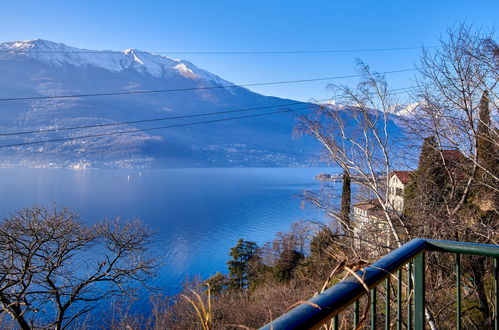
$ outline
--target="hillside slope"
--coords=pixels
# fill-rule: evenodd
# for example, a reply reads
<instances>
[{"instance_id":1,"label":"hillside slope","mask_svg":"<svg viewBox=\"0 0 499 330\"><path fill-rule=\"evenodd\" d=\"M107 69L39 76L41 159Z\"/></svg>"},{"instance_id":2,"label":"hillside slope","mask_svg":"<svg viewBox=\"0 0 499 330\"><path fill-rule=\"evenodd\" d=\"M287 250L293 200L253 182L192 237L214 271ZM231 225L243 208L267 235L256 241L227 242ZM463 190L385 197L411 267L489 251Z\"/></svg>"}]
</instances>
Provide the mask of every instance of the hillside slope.
<instances>
[{"instance_id":1,"label":"hillside slope","mask_svg":"<svg viewBox=\"0 0 499 330\"><path fill-rule=\"evenodd\" d=\"M282 166L315 164L317 145L309 138L293 139L292 132L297 119L294 114L289 112L274 115L199 125L50 143L0 149L0 166L66 167L151 167L206 166ZM76 48L44 40L0 43L0 98L62 95L192 88L233 85L233 84L186 61L134 50L118 52L99 52ZM1 101L0 130L4 133L121 122L175 116L287 104L295 101L260 95L240 86L221 88L159 93L13 101ZM132 130L278 111L280 107L223 115L171 120L15 136L0 136L0 145ZM297 109L308 107L305 103L292 106Z\"/></svg>"}]
</instances>

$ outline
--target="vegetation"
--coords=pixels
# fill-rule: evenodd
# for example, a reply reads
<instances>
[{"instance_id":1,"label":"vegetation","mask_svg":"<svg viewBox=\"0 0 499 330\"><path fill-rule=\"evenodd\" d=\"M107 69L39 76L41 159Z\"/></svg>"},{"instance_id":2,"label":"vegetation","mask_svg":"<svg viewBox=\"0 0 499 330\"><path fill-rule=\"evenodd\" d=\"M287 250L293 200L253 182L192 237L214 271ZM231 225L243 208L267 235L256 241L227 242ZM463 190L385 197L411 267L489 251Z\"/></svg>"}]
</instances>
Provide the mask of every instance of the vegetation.
<instances>
[{"instance_id":1,"label":"vegetation","mask_svg":"<svg viewBox=\"0 0 499 330\"><path fill-rule=\"evenodd\" d=\"M424 139L419 158L418 167L411 175L411 179L405 188L404 195L404 215L409 219L413 219L416 217L427 219L438 218L442 216L434 211L440 209L440 205L444 202L445 191L449 185L445 169L445 165L438 151L438 145L435 137L431 136ZM418 221L415 221L414 226L417 226Z\"/></svg>"},{"instance_id":2,"label":"vegetation","mask_svg":"<svg viewBox=\"0 0 499 330\"><path fill-rule=\"evenodd\" d=\"M497 140L497 130L493 130L492 125L489 94L487 90L485 90L480 101L477 131L477 162L480 166L477 170L477 179L487 191L492 191L495 189L490 185L494 183L494 178L499 177L499 154L496 142Z\"/></svg>"},{"instance_id":3,"label":"vegetation","mask_svg":"<svg viewBox=\"0 0 499 330\"><path fill-rule=\"evenodd\" d=\"M156 261L144 252L151 234L137 221L123 222L118 220L106 221L90 226L80 221L78 215L67 209L54 207L50 209L34 207L21 210L3 221L0 225L0 293L1 311L7 313L21 329L29 329L41 327L63 329L81 322L81 317L93 309L99 302L106 298L137 294L137 284L144 284L152 276L156 266Z\"/></svg>"},{"instance_id":4,"label":"vegetation","mask_svg":"<svg viewBox=\"0 0 499 330\"><path fill-rule=\"evenodd\" d=\"M351 179L349 174L347 170L343 170L343 183L341 199L341 207L340 214L341 212L342 223L345 224L346 228L344 228L344 231L347 232L351 231L350 219L351 207Z\"/></svg>"},{"instance_id":5,"label":"vegetation","mask_svg":"<svg viewBox=\"0 0 499 330\"><path fill-rule=\"evenodd\" d=\"M244 289L248 287L253 277L255 265L258 263L257 249L257 245L255 242L247 241L240 239L235 247L231 248L230 256L233 258L228 262L228 266L230 275L230 286L239 289Z\"/></svg>"}]
</instances>

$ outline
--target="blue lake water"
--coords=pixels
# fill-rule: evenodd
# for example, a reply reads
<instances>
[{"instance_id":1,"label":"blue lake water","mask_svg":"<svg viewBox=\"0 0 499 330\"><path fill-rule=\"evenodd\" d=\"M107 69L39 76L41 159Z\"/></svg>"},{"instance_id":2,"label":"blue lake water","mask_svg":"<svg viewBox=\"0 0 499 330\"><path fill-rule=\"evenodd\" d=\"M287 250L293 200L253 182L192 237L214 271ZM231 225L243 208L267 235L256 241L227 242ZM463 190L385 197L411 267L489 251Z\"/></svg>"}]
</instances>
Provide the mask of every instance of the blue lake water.
<instances>
[{"instance_id":1,"label":"blue lake water","mask_svg":"<svg viewBox=\"0 0 499 330\"><path fill-rule=\"evenodd\" d=\"M168 295L177 293L184 279L199 275L205 278L219 271L225 272L230 248L234 246L240 237L261 244L273 239L277 232L288 230L291 223L300 220L323 221L321 214L310 208L301 208L301 199L297 196L305 189L320 190L321 183L313 178L317 173L335 171L331 169L313 168L221 168L217 169L114 170L88 170L80 171L53 169L0 169L0 217L5 217L11 212L24 207L35 205L49 206L54 203L60 206L66 206L80 213L85 221L94 222L106 217L141 218L155 233L153 250L163 257L163 264L159 276L153 284L162 288L163 293Z\"/></svg>"}]
</instances>

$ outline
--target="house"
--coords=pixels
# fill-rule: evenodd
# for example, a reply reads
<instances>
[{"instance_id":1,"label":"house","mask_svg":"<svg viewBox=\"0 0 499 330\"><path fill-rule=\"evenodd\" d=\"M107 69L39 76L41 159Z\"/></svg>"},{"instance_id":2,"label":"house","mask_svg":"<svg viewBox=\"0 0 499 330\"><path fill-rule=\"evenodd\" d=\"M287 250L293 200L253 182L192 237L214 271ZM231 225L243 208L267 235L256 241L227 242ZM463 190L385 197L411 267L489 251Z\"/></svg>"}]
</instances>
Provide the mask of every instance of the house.
<instances>
[{"instance_id":1,"label":"house","mask_svg":"<svg viewBox=\"0 0 499 330\"><path fill-rule=\"evenodd\" d=\"M404 211L404 191L411 178L412 171L394 171L389 174L385 200L380 201L376 199L365 200L353 205L353 215L355 223L354 228L354 235L362 241L363 236L370 235L372 240L388 242L389 236L389 230L385 216L402 216ZM465 158L463 154L457 150L440 150L440 154L446 166L452 170L459 180L459 170L458 165L462 163ZM383 205L386 201L386 211L385 213ZM378 231L378 235L374 234Z\"/></svg>"},{"instance_id":2,"label":"house","mask_svg":"<svg viewBox=\"0 0 499 330\"><path fill-rule=\"evenodd\" d=\"M462 162L465 158L465 156L458 150L454 149L450 149L448 150L441 150L441 154L443 158L446 165L449 166L454 166L457 164Z\"/></svg>"},{"instance_id":3,"label":"house","mask_svg":"<svg viewBox=\"0 0 499 330\"><path fill-rule=\"evenodd\" d=\"M354 230L354 234L357 239L357 247L373 248L377 245L383 245L388 246L390 238L390 229L386 220L386 214L383 206L384 200L374 199L363 201L353 205L353 214L355 222ZM404 206L404 189L410 179L411 171L393 171L389 176L386 197L387 202L386 207L389 216L402 215Z\"/></svg>"},{"instance_id":4,"label":"house","mask_svg":"<svg viewBox=\"0 0 499 330\"><path fill-rule=\"evenodd\" d=\"M389 232L385 216L382 205L378 199L372 199L360 202L353 205L353 208L355 224L353 229L357 247L372 248L379 244L383 245L387 245L389 236L385 234Z\"/></svg>"},{"instance_id":5,"label":"house","mask_svg":"<svg viewBox=\"0 0 499 330\"><path fill-rule=\"evenodd\" d=\"M363 201L359 203L353 204L354 218L356 222L357 227L374 221L378 221L378 219L383 217L383 212L382 207L378 199L370 199L372 200Z\"/></svg>"},{"instance_id":6,"label":"house","mask_svg":"<svg viewBox=\"0 0 499 330\"><path fill-rule=\"evenodd\" d=\"M389 176L387 191L386 198L387 196L387 207L388 211L401 215L403 213L404 203L404 189L410 179L410 175L413 171L393 171ZM353 205L354 218L359 224L380 219L384 219L384 215L383 208L378 199L371 199Z\"/></svg>"},{"instance_id":7,"label":"house","mask_svg":"<svg viewBox=\"0 0 499 330\"><path fill-rule=\"evenodd\" d=\"M405 187L409 181L412 171L394 171L390 174L389 178L387 190L387 200L388 202L387 207L392 211L398 214L398 215L402 215L404 208L404 191Z\"/></svg>"},{"instance_id":8,"label":"house","mask_svg":"<svg viewBox=\"0 0 499 330\"><path fill-rule=\"evenodd\" d=\"M386 196L388 201L387 207L392 211L399 215L403 215L404 205L404 191L407 184L413 171L394 171L390 174L389 178ZM455 174L459 176L459 172L457 166L459 164L465 159L464 155L458 150L440 150L440 154L446 166L455 172Z\"/></svg>"}]
</instances>

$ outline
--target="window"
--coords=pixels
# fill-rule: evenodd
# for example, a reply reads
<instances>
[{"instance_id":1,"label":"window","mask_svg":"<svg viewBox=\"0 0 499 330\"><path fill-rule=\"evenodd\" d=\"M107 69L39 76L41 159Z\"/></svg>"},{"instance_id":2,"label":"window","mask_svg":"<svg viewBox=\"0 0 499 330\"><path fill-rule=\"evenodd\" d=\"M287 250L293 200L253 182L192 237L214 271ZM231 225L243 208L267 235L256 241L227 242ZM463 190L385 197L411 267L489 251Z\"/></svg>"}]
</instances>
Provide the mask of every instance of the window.
<instances>
[{"instance_id":1,"label":"window","mask_svg":"<svg viewBox=\"0 0 499 330\"><path fill-rule=\"evenodd\" d=\"M402 198L403 194L403 189L399 188L396 188L396 194L397 196L401 196Z\"/></svg>"}]
</instances>

